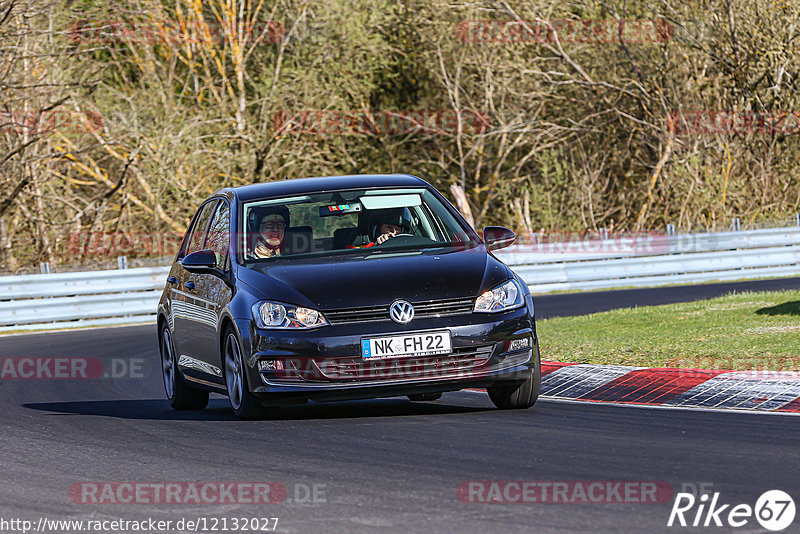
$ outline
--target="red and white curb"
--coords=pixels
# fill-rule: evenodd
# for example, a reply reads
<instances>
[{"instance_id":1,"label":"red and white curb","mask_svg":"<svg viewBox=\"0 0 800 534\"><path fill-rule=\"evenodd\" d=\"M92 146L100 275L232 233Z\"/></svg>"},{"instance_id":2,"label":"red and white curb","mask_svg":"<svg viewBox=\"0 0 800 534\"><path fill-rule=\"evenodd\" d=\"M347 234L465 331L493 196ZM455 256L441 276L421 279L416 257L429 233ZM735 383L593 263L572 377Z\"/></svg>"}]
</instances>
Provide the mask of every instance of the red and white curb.
<instances>
[{"instance_id":1,"label":"red and white curb","mask_svg":"<svg viewBox=\"0 0 800 534\"><path fill-rule=\"evenodd\" d=\"M800 413L800 371L736 371L670 368L651 368L609 365L574 364L555 362L542 362L542 377L541 396L581 401L694 408L755 410L765 412L779 412Z\"/></svg>"}]
</instances>

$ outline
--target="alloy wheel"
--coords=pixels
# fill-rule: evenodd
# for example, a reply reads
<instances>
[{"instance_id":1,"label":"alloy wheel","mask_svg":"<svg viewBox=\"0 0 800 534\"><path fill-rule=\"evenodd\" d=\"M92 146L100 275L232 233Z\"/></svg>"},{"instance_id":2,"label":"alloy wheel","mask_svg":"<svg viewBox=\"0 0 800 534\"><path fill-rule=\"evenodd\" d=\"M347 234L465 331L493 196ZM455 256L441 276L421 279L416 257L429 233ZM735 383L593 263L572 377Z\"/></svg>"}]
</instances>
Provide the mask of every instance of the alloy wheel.
<instances>
[{"instance_id":1,"label":"alloy wheel","mask_svg":"<svg viewBox=\"0 0 800 534\"><path fill-rule=\"evenodd\" d=\"M162 358L162 371L165 390L168 398L173 399L175 388L175 366L173 349L171 337L168 327L164 327L162 335L162 346L161 350Z\"/></svg>"},{"instance_id":2,"label":"alloy wheel","mask_svg":"<svg viewBox=\"0 0 800 534\"><path fill-rule=\"evenodd\" d=\"M243 376L241 351L237 340L235 334L231 333L228 337L226 342L225 357L225 371L226 383L228 394L231 404L234 409L238 409L241 405L243 396Z\"/></svg>"}]
</instances>

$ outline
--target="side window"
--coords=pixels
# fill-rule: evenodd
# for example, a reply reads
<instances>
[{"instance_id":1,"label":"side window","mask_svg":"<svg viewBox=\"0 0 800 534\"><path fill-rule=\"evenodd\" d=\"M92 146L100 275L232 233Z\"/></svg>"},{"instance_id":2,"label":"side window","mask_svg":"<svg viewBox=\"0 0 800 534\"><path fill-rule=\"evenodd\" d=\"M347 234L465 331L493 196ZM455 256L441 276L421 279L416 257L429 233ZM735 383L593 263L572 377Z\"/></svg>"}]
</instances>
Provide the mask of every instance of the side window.
<instances>
[{"instance_id":1,"label":"side window","mask_svg":"<svg viewBox=\"0 0 800 534\"><path fill-rule=\"evenodd\" d=\"M187 245L184 253L189 254L203 249L205 233L209 220L213 214L217 201L212 201L203 205L200 209L199 215L196 218L187 242Z\"/></svg>"},{"instance_id":2,"label":"side window","mask_svg":"<svg viewBox=\"0 0 800 534\"><path fill-rule=\"evenodd\" d=\"M227 268L227 263L230 239L229 233L230 225L230 209L226 202L222 201L218 205L215 213L208 230L205 241L204 248L214 250L217 260L217 266Z\"/></svg>"}]
</instances>

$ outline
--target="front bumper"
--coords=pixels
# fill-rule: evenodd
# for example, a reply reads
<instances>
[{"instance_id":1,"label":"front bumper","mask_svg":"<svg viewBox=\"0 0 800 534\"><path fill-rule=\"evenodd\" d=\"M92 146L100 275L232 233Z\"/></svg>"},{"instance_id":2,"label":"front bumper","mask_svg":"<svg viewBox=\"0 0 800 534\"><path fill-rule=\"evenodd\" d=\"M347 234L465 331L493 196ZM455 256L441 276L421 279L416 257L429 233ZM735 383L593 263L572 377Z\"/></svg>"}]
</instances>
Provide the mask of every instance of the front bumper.
<instances>
[{"instance_id":1,"label":"front bumper","mask_svg":"<svg viewBox=\"0 0 800 534\"><path fill-rule=\"evenodd\" d=\"M469 314L420 320L403 326L389 321L330 326L308 331L292 331L258 330L248 321L249 345L246 369L250 390L264 402L302 402L306 400L337 400L405 395L419 393L453 391L471 387L487 387L498 382L520 382L528 377L538 355L538 344L533 319L525 306L519 309L499 314ZM411 357L372 361L361 360L361 338L420 332L445 329L451 332L452 352L448 355L419 358ZM508 341L524 338L531 340L529 346L513 351L508 350ZM258 361L281 362L282 369L259 371Z\"/></svg>"}]
</instances>

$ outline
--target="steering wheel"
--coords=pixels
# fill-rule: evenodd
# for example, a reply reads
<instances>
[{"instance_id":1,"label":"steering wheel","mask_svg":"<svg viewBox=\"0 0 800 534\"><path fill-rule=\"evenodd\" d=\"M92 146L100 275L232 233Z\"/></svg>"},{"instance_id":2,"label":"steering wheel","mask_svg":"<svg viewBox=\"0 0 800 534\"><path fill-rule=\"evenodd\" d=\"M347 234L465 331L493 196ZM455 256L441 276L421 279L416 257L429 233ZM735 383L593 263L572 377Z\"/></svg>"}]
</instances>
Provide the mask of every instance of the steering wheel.
<instances>
[{"instance_id":1,"label":"steering wheel","mask_svg":"<svg viewBox=\"0 0 800 534\"><path fill-rule=\"evenodd\" d=\"M388 239L382 243L380 244L375 243L377 244L374 246L382 246L388 243L397 243L397 238L411 238L418 237L414 234L410 233L398 233Z\"/></svg>"}]
</instances>

